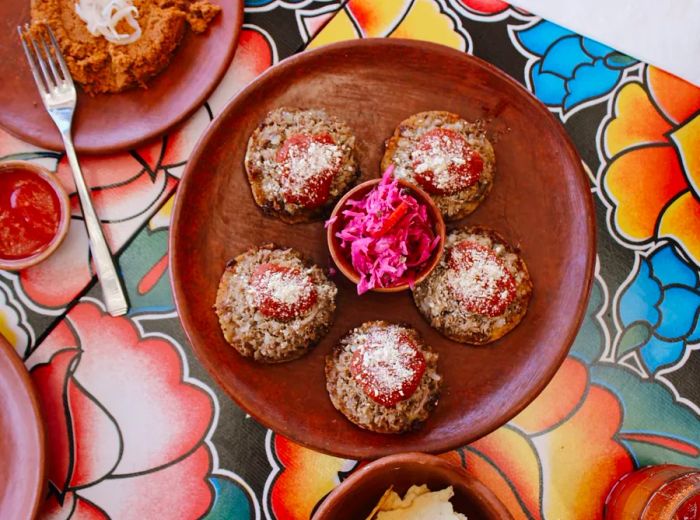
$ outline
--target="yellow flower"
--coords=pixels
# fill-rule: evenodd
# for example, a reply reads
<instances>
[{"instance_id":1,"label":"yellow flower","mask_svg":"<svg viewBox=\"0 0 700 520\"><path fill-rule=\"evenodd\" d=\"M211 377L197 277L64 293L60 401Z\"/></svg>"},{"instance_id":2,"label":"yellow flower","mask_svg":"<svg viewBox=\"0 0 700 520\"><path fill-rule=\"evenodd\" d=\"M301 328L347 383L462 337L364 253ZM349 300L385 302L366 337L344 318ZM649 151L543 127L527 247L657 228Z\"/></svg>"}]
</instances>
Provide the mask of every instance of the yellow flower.
<instances>
[{"instance_id":1,"label":"yellow flower","mask_svg":"<svg viewBox=\"0 0 700 520\"><path fill-rule=\"evenodd\" d=\"M458 18L443 6L440 0L383 0L379 2L375 0L350 0L314 38L308 48L313 48L335 42L364 37L388 37L405 38L429 41L446 45L466 52L471 49L471 42L468 33L462 28Z\"/></svg>"},{"instance_id":2,"label":"yellow flower","mask_svg":"<svg viewBox=\"0 0 700 520\"><path fill-rule=\"evenodd\" d=\"M614 113L604 128L602 145L604 157L607 163L602 170L601 179L610 209L611 225L623 241L635 244L645 244L660 238L669 238L676 242L696 264L700 263L700 89L648 65L644 82L630 82L619 89L613 104Z\"/></svg>"}]
</instances>

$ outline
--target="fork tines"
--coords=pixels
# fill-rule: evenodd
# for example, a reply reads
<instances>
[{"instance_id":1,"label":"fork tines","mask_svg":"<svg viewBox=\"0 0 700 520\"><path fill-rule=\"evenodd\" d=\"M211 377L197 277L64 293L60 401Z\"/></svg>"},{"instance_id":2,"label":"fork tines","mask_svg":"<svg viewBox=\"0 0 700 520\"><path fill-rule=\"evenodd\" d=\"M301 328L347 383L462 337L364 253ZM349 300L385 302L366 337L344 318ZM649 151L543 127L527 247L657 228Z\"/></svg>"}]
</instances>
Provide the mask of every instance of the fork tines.
<instances>
[{"instance_id":1,"label":"fork tines","mask_svg":"<svg viewBox=\"0 0 700 520\"><path fill-rule=\"evenodd\" d=\"M16 27L28 62L38 88L44 94L49 94L53 91L73 86L73 82L56 39L50 27L44 24L32 27L28 24Z\"/></svg>"}]
</instances>

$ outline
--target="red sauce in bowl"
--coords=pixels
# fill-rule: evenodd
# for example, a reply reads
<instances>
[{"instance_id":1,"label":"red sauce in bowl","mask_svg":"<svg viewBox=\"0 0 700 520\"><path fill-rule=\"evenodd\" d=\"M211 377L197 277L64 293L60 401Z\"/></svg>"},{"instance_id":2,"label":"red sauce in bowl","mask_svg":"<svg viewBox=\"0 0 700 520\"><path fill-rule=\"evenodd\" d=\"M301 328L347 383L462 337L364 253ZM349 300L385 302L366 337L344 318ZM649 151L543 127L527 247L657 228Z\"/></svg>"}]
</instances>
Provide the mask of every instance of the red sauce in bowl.
<instances>
[{"instance_id":1,"label":"red sauce in bowl","mask_svg":"<svg viewBox=\"0 0 700 520\"><path fill-rule=\"evenodd\" d=\"M33 170L10 167L0 171L0 260L17 260L31 257L40 253L49 247L58 234L61 222L62 210L60 200L55 188L47 181Z\"/></svg>"}]
</instances>

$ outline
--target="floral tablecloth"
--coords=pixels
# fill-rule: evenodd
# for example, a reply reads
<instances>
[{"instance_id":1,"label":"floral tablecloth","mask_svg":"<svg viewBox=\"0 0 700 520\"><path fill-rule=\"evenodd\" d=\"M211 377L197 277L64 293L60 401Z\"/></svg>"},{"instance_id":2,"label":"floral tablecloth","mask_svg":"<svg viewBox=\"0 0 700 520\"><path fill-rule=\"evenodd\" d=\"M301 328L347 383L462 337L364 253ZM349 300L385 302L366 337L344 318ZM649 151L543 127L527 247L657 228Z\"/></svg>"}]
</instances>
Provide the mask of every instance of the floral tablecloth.
<instances>
[{"instance_id":1,"label":"floral tablecloth","mask_svg":"<svg viewBox=\"0 0 700 520\"><path fill-rule=\"evenodd\" d=\"M444 455L484 481L501 497L516 518L600 519L604 497L615 480L638 465L666 462L700 466L700 90L659 70L497 0L351 0L347 3L303 0L247 0L244 28L233 64L220 87L194 116L167 136L143 148L109 156L81 158L100 215L123 274L133 309L126 318L106 316L95 281L76 194L69 238L48 262L18 274L0 271L0 330L24 359L39 394L48 433L48 480L41 518L163 518L306 519L324 496L358 466L356 462L315 453L263 428L224 396L194 358L175 313L167 275L167 234L173 194L196 139L233 93L268 67L294 52L344 39L385 36L432 40L479 56L499 66L536 94L565 125L584 160L596 202L599 246L595 282L585 322L568 358L546 390L513 421L477 442ZM29 159L50 167L70 191L75 191L64 155L35 148L0 131L0 159Z\"/></svg>"}]
</instances>

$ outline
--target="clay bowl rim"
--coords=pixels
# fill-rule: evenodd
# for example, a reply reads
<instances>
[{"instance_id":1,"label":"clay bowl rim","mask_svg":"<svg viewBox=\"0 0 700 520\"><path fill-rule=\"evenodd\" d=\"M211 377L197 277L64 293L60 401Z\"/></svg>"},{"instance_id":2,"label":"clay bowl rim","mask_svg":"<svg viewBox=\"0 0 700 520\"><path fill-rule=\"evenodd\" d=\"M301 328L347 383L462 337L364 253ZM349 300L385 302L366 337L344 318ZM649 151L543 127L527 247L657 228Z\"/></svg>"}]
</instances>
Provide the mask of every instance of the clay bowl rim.
<instances>
[{"instance_id":1,"label":"clay bowl rim","mask_svg":"<svg viewBox=\"0 0 700 520\"><path fill-rule=\"evenodd\" d=\"M17 374L24 383L24 388L28 390L27 394L31 403L31 413L34 417L37 431L39 454L38 453L39 465L38 471L39 475L38 482L34 491L34 495L31 518L35 518L43 501L43 491L46 481L47 474L46 461L47 449L46 444L47 440L46 429L37 394L29 373L24 364L12 345L0 334L0 351L4 351L10 361L9 364L15 366Z\"/></svg>"},{"instance_id":2,"label":"clay bowl rim","mask_svg":"<svg viewBox=\"0 0 700 520\"><path fill-rule=\"evenodd\" d=\"M356 185L341 198L335 206L329 218L332 223L327 226L326 235L328 249L334 263L345 277L356 285L360 280L360 276L340 249L335 233L337 229L338 215L348 201L360 195L364 196L382 181L382 178L373 178ZM440 238L437 249L432 254L429 262L421 269L413 284L421 283L438 265L443 255L446 233L446 226L443 218L433 199L423 190L401 179L397 179L399 185L403 188L409 190L415 195L419 202L426 205L431 215L436 233ZM377 287L370 290L379 293L391 293L404 291L410 288L409 282L390 287Z\"/></svg>"},{"instance_id":3,"label":"clay bowl rim","mask_svg":"<svg viewBox=\"0 0 700 520\"><path fill-rule=\"evenodd\" d=\"M49 184L58 198L60 207L60 217L58 229L53 239L45 249L31 256L18 259L6 259L0 258L0 269L18 271L35 265L43 261L53 254L62 243L67 235L71 218L70 199L65 189L55 177L45 168L39 165L26 161L5 161L0 163L0 176L4 171L12 169L18 169L30 172L39 176Z\"/></svg>"},{"instance_id":4,"label":"clay bowl rim","mask_svg":"<svg viewBox=\"0 0 700 520\"><path fill-rule=\"evenodd\" d=\"M481 499L500 513L502 519L512 518L512 516L500 499L482 482L469 474L461 467L447 461L439 456L418 452L406 452L382 457L371 462L354 472L328 494L310 520L334 520L330 517L331 509L341 498L353 493L362 482L369 477L386 471L390 468L410 464L415 464L430 468L440 468L448 470L454 474ZM450 484L446 482L445 487ZM415 484L420 485L417 481Z\"/></svg>"},{"instance_id":5,"label":"clay bowl rim","mask_svg":"<svg viewBox=\"0 0 700 520\"><path fill-rule=\"evenodd\" d=\"M529 405L548 385L566 358L584 319L594 280L596 252L596 226L595 207L588 180L579 154L571 138L559 120L537 98L515 79L488 61L433 42L400 38L366 38L337 42L290 56L269 68L229 100L221 111L200 136L185 167L176 195L169 235L169 275L176 311L186 337L192 346L192 350L203 367L228 397L265 427L283 435L304 447L333 456L357 459L375 459L382 456L355 447L332 449L310 442L290 428L270 420L267 414L248 405L248 398L231 389L230 382L209 358L207 346L193 340L195 327L190 317L183 312L187 307L185 285L178 275L179 260L176 255L181 238L178 234L178 222L186 211L183 201L185 193L192 183L190 174L196 164L201 162L211 137L220 131L228 114L236 104L238 99L250 96L261 83L269 81L319 54L335 51L351 52L359 48L378 45L392 47L418 49L443 55L449 53L456 59L473 61L496 77L518 89L531 100L534 108L549 122L557 125L562 151L574 161L573 167L579 172L571 181L578 184L587 210L582 217L586 222L588 245L585 255L585 275L582 281L580 297L569 323L563 332L562 349L552 357L551 362L537 383L511 407L508 413L490 418L484 425L459 441L427 443L422 451L433 453L445 452L481 438L509 421Z\"/></svg>"}]
</instances>

